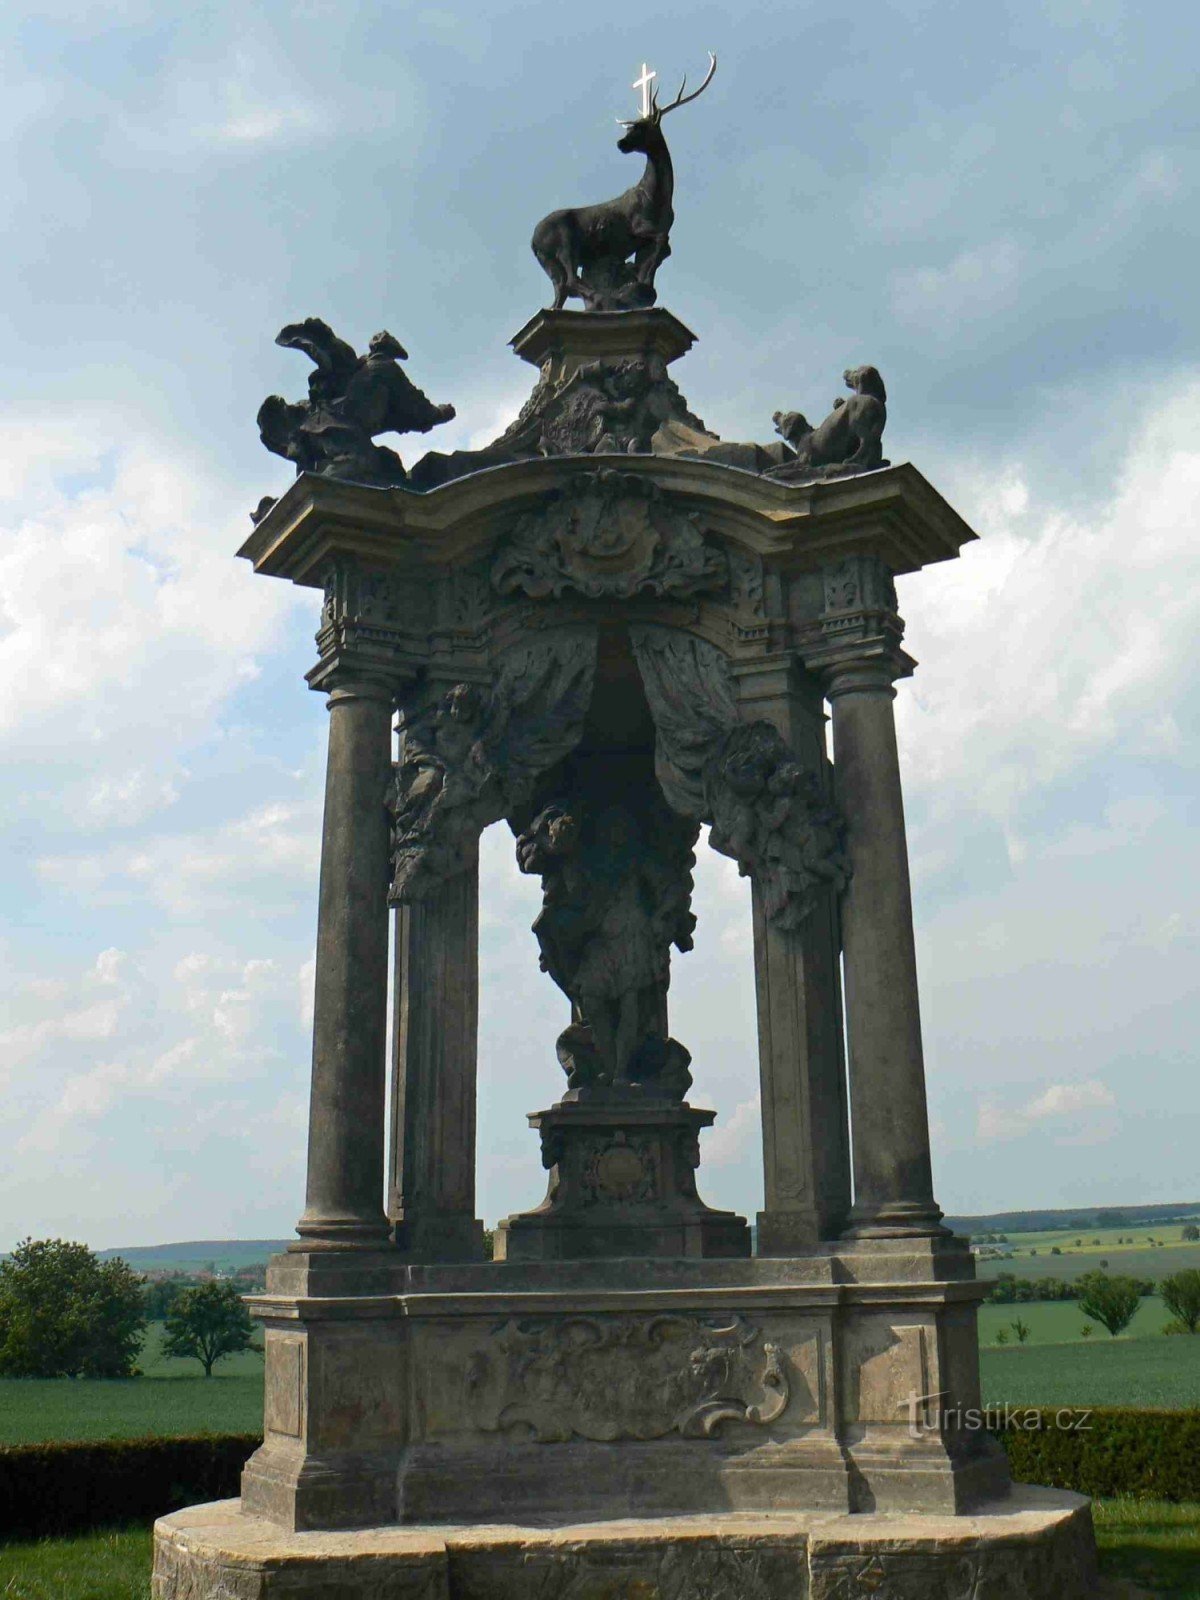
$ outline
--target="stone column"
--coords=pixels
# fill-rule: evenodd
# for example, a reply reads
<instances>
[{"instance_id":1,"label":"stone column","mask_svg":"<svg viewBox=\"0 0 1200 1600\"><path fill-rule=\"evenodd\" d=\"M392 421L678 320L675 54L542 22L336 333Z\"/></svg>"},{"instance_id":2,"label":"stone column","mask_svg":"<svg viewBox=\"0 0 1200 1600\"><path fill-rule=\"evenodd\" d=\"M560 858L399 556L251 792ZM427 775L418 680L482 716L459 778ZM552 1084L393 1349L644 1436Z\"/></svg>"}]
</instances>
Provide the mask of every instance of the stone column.
<instances>
[{"instance_id":1,"label":"stone column","mask_svg":"<svg viewBox=\"0 0 1200 1600\"><path fill-rule=\"evenodd\" d=\"M850 1173L836 904L828 893L798 931L785 931L767 922L756 886L752 902L765 1184L764 1209L757 1217L757 1252L761 1255L793 1255L840 1234L850 1203ZM772 721L807 771L827 772L823 700L818 682L796 667L791 654L738 670L738 698L744 719Z\"/></svg>"},{"instance_id":2,"label":"stone column","mask_svg":"<svg viewBox=\"0 0 1200 1600\"><path fill-rule=\"evenodd\" d=\"M852 579L845 576L846 563L826 580L825 643L805 658L821 671L832 712L835 794L846 823L851 874L841 909L855 1199L848 1234L853 1237L935 1236L944 1233L933 1194L907 846L894 717L894 679L911 671L914 664L897 646L901 628L889 574L872 558L857 558Z\"/></svg>"},{"instance_id":3,"label":"stone column","mask_svg":"<svg viewBox=\"0 0 1200 1600\"><path fill-rule=\"evenodd\" d=\"M476 1106L478 1007L478 851L466 867L417 903L397 907L393 1008L392 1169L388 1210L395 1227L395 1242L410 1258L428 1260L483 1259L483 1225L475 1216Z\"/></svg>"},{"instance_id":4,"label":"stone column","mask_svg":"<svg viewBox=\"0 0 1200 1600\"><path fill-rule=\"evenodd\" d=\"M389 1237L383 1210L389 833L386 793L391 770L392 693L382 681L340 673L332 678L326 790L321 855L306 1208L297 1228L302 1243L292 1248L380 1247Z\"/></svg>"}]
</instances>

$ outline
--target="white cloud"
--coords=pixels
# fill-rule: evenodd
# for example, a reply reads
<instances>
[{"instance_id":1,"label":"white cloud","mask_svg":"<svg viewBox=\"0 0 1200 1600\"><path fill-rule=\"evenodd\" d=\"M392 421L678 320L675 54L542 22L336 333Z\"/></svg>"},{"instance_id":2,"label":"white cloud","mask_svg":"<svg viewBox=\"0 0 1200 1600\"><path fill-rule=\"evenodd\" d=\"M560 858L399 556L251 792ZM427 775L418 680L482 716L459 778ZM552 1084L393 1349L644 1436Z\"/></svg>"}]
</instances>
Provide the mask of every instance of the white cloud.
<instances>
[{"instance_id":1,"label":"white cloud","mask_svg":"<svg viewBox=\"0 0 1200 1600\"><path fill-rule=\"evenodd\" d=\"M1099 753L1123 743L1135 748L1171 746L1172 708L1194 668L1194 640L1200 629L1200 547L1192 530L1200 482L1200 379L1176 384L1174 398L1148 416L1130 448L1109 505L1085 520L1037 501L1023 482L1017 491L1011 468L965 483L957 504L983 535L960 559L901 581L901 605L908 621L908 644L925 662L897 698L908 787L928 810L929 826L946 810L979 812L1001 823L1017 856L1027 803Z\"/></svg>"},{"instance_id":2,"label":"white cloud","mask_svg":"<svg viewBox=\"0 0 1200 1600\"><path fill-rule=\"evenodd\" d=\"M989 316L1013 303L1021 285L1024 269L1024 251L1014 238L1001 238L964 249L943 265L907 269L893 275L891 290L892 308L900 319L946 338L964 320Z\"/></svg>"},{"instance_id":3,"label":"white cloud","mask_svg":"<svg viewBox=\"0 0 1200 1600\"><path fill-rule=\"evenodd\" d=\"M1100 1081L1093 1079L1076 1082L1052 1084L1021 1106L1007 1108L988 1098L979 1105L976 1135L981 1142L988 1143L1017 1139L1046 1125L1058 1138L1090 1141L1097 1136L1113 1131L1111 1119L1089 1115L1114 1110L1118 1102L1111 1090Z\"/></svg>"}]
</instances>

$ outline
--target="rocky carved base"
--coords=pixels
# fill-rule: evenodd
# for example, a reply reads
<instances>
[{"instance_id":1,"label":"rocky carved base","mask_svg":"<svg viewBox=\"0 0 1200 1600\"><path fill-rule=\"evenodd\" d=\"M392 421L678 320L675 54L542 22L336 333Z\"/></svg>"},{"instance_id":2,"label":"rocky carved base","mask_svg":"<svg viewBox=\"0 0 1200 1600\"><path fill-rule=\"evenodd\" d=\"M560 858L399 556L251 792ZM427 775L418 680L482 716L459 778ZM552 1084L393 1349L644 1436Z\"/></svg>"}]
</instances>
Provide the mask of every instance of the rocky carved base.
<instances>
[{"instance_id":1,"label":"rocky carved base","mask_svg":"<svg viewBox=\"0 0 1200 1600\"><path fill-rule=\"evenodd\" d=\"M972 1516L948 1517L792 1513L772 1516L719 1515L544 1528L503 1526L292 1534L242 1512L237 1501L194 1507L163 1519L155 1526L154 1600L327 1600L559 1600L849 1600L868 1595L897 1600L964 1600L968 1596L1041 1600L1091 1600L1097 1589L1095 1545L1089 1506L1082 1498L1060 1491L1021 1487Z\"/></svg>"},{"instance_id":2,"label":"rocky carved base","mask_svg":"<svg viewBox=\"0 0 1200 1600\"><path fill-rule=\"evenodd\" d=\"M749 1257L750 1237L746 1221L732 1213L710 1209L697 1196L698 1133L713 1122L715 1113L651 1096L602 1090L585 1092L529 1119L541 1134L543 1165L551 1172L547 1197L537 1209L502 1220L496 1232L496 1260L520 1261L644 1257Z\"/></svg>"}]
</instances>

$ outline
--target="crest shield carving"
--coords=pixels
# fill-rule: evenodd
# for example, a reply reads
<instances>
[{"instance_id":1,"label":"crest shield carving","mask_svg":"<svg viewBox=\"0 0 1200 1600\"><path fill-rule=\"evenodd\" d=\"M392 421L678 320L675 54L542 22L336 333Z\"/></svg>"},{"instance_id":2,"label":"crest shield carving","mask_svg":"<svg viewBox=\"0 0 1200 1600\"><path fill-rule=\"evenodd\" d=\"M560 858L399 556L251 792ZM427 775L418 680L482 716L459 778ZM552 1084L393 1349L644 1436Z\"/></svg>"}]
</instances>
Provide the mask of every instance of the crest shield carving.
<instances>
[{"instance_id":1,"label":"crest shield carving","mask_svg":"<svg viewBox=\"0 0 1200 1600\"><path fill-rule=\"evenodd\" d=\"M628 598L640 593L679 599L722 589L729 583L725 553L706 542L695 515L681 510L655 484L637 475L603 468L574 478L519 521L492 563L492 585L501 594L522 593L533 598L557 597L571 590L590 598Z\"/></svg>"}]
</instances>

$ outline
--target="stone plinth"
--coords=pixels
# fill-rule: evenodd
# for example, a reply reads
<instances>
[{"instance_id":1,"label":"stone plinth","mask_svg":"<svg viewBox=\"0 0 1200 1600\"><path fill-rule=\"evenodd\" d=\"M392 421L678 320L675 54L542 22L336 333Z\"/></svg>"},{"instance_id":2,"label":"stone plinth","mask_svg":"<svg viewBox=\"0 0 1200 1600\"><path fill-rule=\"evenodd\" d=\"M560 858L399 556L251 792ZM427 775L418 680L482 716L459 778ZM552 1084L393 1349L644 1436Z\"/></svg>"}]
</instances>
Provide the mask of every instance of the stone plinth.
<instances>
[{"instance_id":1,"label":"stone plinth","mask_svg":"<svg viewBox=\"0 0 1200 1600\"><path fill-rule=\"evenodd\" d=\"M363 1256L361 1271L335 1273L322 1254L277 1257L264 1295L251 1302L266 1328L266 1437L243 1476L243 1505L252 1513L294 1530L437 1522L614 1518L813 1509L961 1511L1003 1491L1007 1467L997 1444L963 1415L980 1409L975 1337L976 1305L982 1293L967 1253L916 1241L893 1253L880 1248L765 1260L602 1260L383 1267L383 1256Z\"/></svg>"},{"instance_id":2,"label":"stone plinth","mask_svg":"<svg viewBox=\"0 0 1200 1600\"><path fill-rule=\"evenodd\" d=\"M510 341L517 356L540 368L549 380L559 381L571 375L585 362L634 358L644 360L656 358L666 366L688 352L695 341L695 335L667 309L656 307L639 310L607 313L543 310L536 313Z\"/></svg>"},{"instance_id":3,"label":"stone plinth","mask_svg":"<svg viewBox=\"0 0 1200 1600\"><path fill-rule=\"evenodd\" d=\"M539 1527L505 1525L414 1529L374 1528L354 1533L289 1533L240 1511L237 1501L194 1507L160 1520L155 1528L154 1600L277 1600L282 1597L358 1600L536 1600L773 1600L847 1600L860 1595L886 1596L888 1600L959 1600L966 1596L1055 1596L1057 1600L1091 1600L1096 1586L1095 1550L1088 1502L1062 1491L1017 1487L1009 1496L962 1517L802 1513L750 1516L736 1514Z\"/></svg>"},{"instance_id":4,"label":"stone plinth","mask_svg":"<svg viewBox=\"0 0 1200 1600\"><path fill-rule=\"evenodd\" d=\"M529 1118L541 1135L543 1164L551 1172L547 1198L537 1210L507 1218L499 1224L496 1237L496 1259L512 1261L621 1257L749 1257L751 1236L745 1219L707 1207L696 1194L695 1170L699 1162L698 1134L714 1120L715 1112L646 1097L640 1101L611 1093L576 1102L565 1102Z\"/></svg>"}]
</instances>

